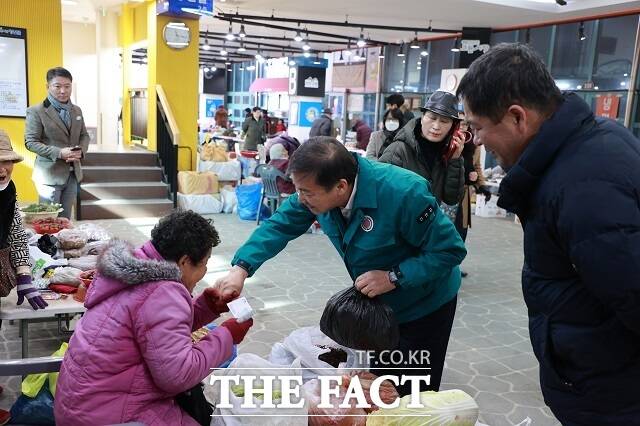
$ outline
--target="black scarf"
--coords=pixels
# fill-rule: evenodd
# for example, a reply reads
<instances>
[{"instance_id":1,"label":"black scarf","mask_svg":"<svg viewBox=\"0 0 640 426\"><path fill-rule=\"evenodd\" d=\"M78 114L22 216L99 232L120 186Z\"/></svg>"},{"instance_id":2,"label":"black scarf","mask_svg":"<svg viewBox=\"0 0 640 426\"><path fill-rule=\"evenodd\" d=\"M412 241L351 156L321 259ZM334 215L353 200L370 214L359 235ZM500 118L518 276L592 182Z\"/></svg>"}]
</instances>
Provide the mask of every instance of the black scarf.
<instances>
[{"instance_id":1,"label":"black scarf","mask_svg":"<svg viewBox=\"0 0 640 426\"><path fill-rule=\"evenodd\" d=\"M442 142L432 142L428 140L423 136L421 122L418 120L414 129L414 134L419 148L420 154L426 165L430 173L433 171L436 162L441 161L444 150L450 137L449 134Z\"/></svg>"},{"instance_id":2,"label":"black scarf","mask_svg":"<svg viewBox=\"0 0 640 426\"><path fill-rule=\"evenodd\" d=\"M7 247L8 239L10 233L11 227L15 213L16 205L16 188L12 180L4 191L0 191L0 249Z\"/></svg>"},{"instance_id":3,"label":"black scarf","mask_svg":"<svg viewBox=\"0 0 640 426\"><path fill-rule=\"evenodd\" d=\"M383 133L385 137L385 139L377 154L378 159L381 155L382 155L386 148L394 141L395 137L401 128L400 126L398 129L394 131L390 131L385 128L383 129Z\"/></svg>"}]
</instances>

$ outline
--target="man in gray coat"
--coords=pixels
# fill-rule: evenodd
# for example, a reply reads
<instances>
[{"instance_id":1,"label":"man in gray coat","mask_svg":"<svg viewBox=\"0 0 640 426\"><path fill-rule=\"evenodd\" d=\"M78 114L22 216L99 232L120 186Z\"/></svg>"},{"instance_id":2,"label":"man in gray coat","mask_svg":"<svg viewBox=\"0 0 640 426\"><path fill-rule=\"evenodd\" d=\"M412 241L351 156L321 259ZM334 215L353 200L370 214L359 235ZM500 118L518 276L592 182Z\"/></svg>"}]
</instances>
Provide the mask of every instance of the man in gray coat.
<instances>
[{"instance_id":1,"label":"man in gray coat","mask_svg":"<svg viewBox=\"0 0 640 426\"><path fill-rule=\"evenodd\" d=\"M326 108L323 110L323 114L312 123L312 127L309 134L309 137L326 136L334 136L334 132L332 118L332 111L330 108Z\"/></svg>"},{"instance_id":2,"label":"man in gray coat","mask_svg":"<svg viewBox=\"0 0 640 426\"><path fill-rule=\"evenodd\" d=\"M25 143L27 149L37 154L32 177L40 198L40 202L60 203L64 209L61 216L70 218L71 210L77 195L77 185L82 179L81 159L87 151L90 139L86 129L81 109L70 101L72 89L72 75L68 70L58 67L49 70L46 75L48 95L43 102L28 108L26 114Z\"/></svg>"}]
</instances>

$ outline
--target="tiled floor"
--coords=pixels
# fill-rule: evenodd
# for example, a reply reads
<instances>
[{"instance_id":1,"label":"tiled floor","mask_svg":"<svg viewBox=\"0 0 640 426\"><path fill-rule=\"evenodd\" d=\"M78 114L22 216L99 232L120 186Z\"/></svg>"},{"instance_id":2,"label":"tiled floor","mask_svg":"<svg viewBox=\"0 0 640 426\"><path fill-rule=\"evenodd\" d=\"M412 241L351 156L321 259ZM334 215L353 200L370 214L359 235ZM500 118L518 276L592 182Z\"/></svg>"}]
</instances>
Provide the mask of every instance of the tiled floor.
<instances>
[{"instance_id":1,"label":"tiled floor","mask_svg":"<svg viewBox=\"0 0 640 426\"><path fill-rule=\"evenodd\" d=\"M463 282L443 380L443 389L460 388L474 397L481 408L481 421L491 426L513 425L530 416L534 426L559 425L545 405L539 389L537 363L532 353L528 337L526 311L520 288L520 270L522 263L522 236L520 227L507 220L475 218L467 243L469 254L462 267L470 274ZM251 305L257 309L255 324L239 351L267 356L273 343L281 340L294 329L317 324L326 301L331 295L349 284L349 279L340 258L324 236L308 234L291 243L286 250L262 267L254 277L248 280L245 290ZM208 273L196 292L224 274L235 251L255 227L253 223L239 221L236 216L218 215L213 217L223 243L213 251ZM138 243L145 241L156 219L101 221L114 235ZM37 324L32 327L30 348L32 356L51 354L58 346L55 324ZM20 348L17 326L4 323L0 332L0 358L18 357ZM12 404L19 389L19 378L0 378L5 391L0 397L0 407L7 408Z\"/></svg>"}]
</instances>

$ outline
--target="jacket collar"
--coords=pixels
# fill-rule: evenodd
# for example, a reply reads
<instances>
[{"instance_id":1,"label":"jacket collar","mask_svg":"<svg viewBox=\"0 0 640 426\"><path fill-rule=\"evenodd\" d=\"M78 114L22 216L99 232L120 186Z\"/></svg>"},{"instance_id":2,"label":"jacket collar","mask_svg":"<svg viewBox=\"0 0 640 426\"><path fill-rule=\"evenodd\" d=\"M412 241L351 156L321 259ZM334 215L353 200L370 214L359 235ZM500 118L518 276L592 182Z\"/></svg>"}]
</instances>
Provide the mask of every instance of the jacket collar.
<instances>
[{"instance_id":1,"label":"jacket collar","mask_svg":"<svg viewBox=\"0 0 640 426\"><path fill-rule=\"evenodd\" d=\"M351 154L355 157L358 163L358 178L359 184L355 196L352 208L353 210L367 208L377 208L378 205L377 200L375 182L373 174L373 166L371 162L363 157L355 153Z\"/></svg>"},{"instance_id":2,"label":"jacket collar","mask_svg":"<svg viewBox=\"0 0 640 426\"><path fill-rule=\"evenodd\" d=\"M50 99L45 99L43 103L44 108L46 113L61 129L64 132L69 136L71 129L67 128L63 122L58 112L49 100ZM73 105L70 110L71 118L71 125L73 128L74 122L73 116L74 118Z\"/></svg>"},{"instance_id":3,"label":"jacket collar","mask_svg":"<svg viewBox=\"0 0 640 426\"><path fill-rule=\"evenodd\" d=\"M509 171L501 183L500 188L499 206L520 215L525 213L528 200L546 171L556 159L559 152L569 140L573 139L586 124L594 123L594 116L589 106L577 95L573 93L567 93L558 109L548 120L544 122L517 162Z\"/></svg>"}]
</instances>

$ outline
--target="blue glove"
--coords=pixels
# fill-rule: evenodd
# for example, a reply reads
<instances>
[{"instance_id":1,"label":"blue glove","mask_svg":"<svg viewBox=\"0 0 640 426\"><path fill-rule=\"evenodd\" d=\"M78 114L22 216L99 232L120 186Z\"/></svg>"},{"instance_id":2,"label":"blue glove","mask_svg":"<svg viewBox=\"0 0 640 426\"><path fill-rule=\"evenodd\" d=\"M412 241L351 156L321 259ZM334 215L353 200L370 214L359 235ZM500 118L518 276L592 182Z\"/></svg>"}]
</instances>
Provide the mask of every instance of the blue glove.
<instances>
[{"instance_id":1,"label":"blue glove","mask_svg":"<svg viewBox=\"0 0 640 426\"><path fill-rule=\"evenodd\" d=\"M19 275L17 279L18 284L17 289L18 298L17 305L21 305L26 297L31 306L34 310L43 309L48 306L47 302L43 299L38 290L34 287L32 283L32 279L30 275Z\"/></svg>"}]
</instances>

